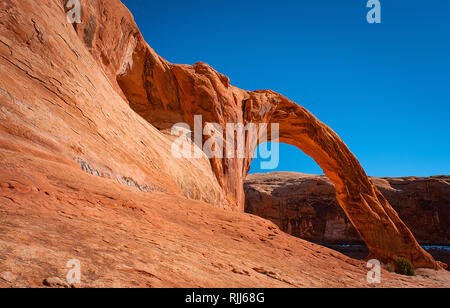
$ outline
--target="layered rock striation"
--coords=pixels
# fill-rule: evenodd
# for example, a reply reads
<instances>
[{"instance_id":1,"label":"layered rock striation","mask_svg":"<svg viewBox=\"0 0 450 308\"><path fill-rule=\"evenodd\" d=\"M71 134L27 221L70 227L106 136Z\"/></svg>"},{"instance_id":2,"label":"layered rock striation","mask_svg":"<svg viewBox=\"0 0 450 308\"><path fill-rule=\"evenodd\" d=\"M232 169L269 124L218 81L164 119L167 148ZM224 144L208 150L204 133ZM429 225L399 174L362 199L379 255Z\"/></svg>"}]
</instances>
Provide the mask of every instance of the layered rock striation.
<instances>
[{"instance_id":1,"label":"layered rock striation","mask_svg":"<svg viewBox=\"0 0 450 308\"><path fill-rule=\"evenodd\" d=\"M246 212L271 220L285 232L304 239L323 244L360 244L362 239L341 208L336 198L333 185L328 177L296 173L276 172L267 174L253 174L248 176L245 186L246 198ZM372 181L388 200L422 245L450 245L450 176L436 176L428 178L413 177L401 178L371 178Z\"/></svg>"},{"instance_id":2,"label":"layered rock striation","mask_svg":"<svg viewBox=\"0 0 450 308\"><path fill-rule=\"evenodd\" d=\"M0 4L0 66L2 73L0 88L0 146L5 172L5 188L14 187L14 172L30 173L38 189L40 181L61 185L57 178L47 175L47 164L60 163L64 172L83 172L112 184L128 186L142 193L159 193L202 201L215 206L243 212L245 199L243 185L251 164L251 154L257 144L247 147L247 158L207 159L204 155L197 159L174 158L171 149L174 137L162 133L180 121L194 127L194 115L201 115L205 122L217 123L223 128L229 123L278 123L281 132L273 141L292 144L314 158L334 185L338 202L371 251L371 256L387 263L397 256L407 257L417 267L437 268L438 264L419 245L410 231L380 191L367 176L356 158L337 135L308 111L281 95L269 90L250 92L232 86L229 79L206 64L185 65L171 64L156 54L144 40L130 13L119 0L80 0L82 9L81 24L69 24L67 19L64 0L40 1L3 0ZM61 180L64 186L73 187L68 176ZM40 164L26 163L39 159ZM5 200L17 200L8 195Z\"/></svg>"},{"instance_id":3,"label":"layered rock striation","mask_svg":"<svg viewBox=\"0 0 450 308\"><path fill-rule=\"evenodd\" d=\"M387 263L394 257L404 256L420 267L436 267L434 260L418 244L409 230L381 193L368 178L358 161L339 137L327 126L322 123L305 109L279 94L269 90L251 92L242 90L231 85L229 78L217 72L206 64L185 65L171 64L156 54L147 44L130 17L119 10L107 10L111 6L100 0L91 2L89 9L83 11L84 20L97 20L78 27L77 32L108 76L115 88L120 88L133 110L160 130L167 129L180 122L184 122L194 127L194 115L201 115L205 122L218 123L225 132L227 123L241 123L245 125L251 123L277 123L280 127L280 133L277 139L271 141L287 143L298 147L315 160L335 186L338 201L350 220L369 247L373 256ZM246 148L247 158L211 159L212 169L225 194L227 206L242 211L244 207L244 196L243 185L251 164L251 153L255 151L254 145Z\"/></svg>"}]
</instances>

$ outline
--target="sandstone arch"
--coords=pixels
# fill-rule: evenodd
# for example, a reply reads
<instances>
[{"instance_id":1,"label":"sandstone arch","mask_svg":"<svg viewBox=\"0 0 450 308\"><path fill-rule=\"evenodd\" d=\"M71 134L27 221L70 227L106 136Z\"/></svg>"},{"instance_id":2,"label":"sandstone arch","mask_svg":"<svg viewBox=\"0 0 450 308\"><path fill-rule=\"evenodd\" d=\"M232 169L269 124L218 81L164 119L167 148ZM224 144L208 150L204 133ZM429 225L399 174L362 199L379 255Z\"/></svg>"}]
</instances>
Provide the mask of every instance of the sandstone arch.
<instances>
[{"instance_id":1,"label":"sandstone arch","mask_svg":"<svg viewBox=\"0 0 450 308\"><path fill-rule=\"evenodd\" d=\"M83 11L83 20L101 20L101 25L94 29L86 29L87 25L82 24L75 29L82 40L88 31L91 38L88 47L109 78L113 86L128 102L133 109L145 119L161 130L167 129L177 122L185 122L193 126L194 115L202 115L205 122L219 123L223 127L228 123L280 123L281 132L280 141L296 146L302 150L316 161L335 185L338 201L370 249L372 256L384 262L390 262L394 256L404 256L411 260L415 266L438 268L437 264L430 255L421 248L410 231L382 195L369 180L360 164L341 139L328 127L315 118L311 113L281 95L271 91L248 92L232 86L228 78L214 70L208 64L182 65L168 63L146 44L131 15L119 1L92 1ZM225 206L242 212L244 204L243 183L250 168L251 159L213 159L210 164L226 196ZM101 18L106 15L110 18Z\"/></svg>"},{"instance_id":2,"label":"sandstone arch","mask_svg":"<svg viewBox=\"0 0 450 308\"><path fill-rule=\"evenodd\" d=\"M175 84L173 92L168 94L176 97L174 109L169 105L156 105L152 102L168 99L165 92L154 92L154 84L160 83L156 79L151 82L151 89L145 88L149 101L131 103L134 105L152 107L141 114L152 123L156 123L162 129L174 124L174 121L164 120L165 111L176 114L193 127L193 116L201 113L207 122L219 123L225 128L226 123L280 123L280 141L297 147L313 158L336 186L336 193L340 204L368 246L373 257L387 263L397 256L403 256L410 259L416 267L437 267L431 256L421 248L410 231L375 186L371 183L360 164L341 139L327 126L322 123L305 109L275 92L269 91L247 92L230 86L228 79L205 64L199 63L193 66L170 65L169 75L173 74L174 78L170 82ZM213 159L211 163L217 178L227 194L229 203L236 203L239 210L243 210L244 202L243 183L249 171L251 159ZM121 86L126 96L130 97L127 87L123 87L127 80L122 76ZM166 92L171 86L163 85ZM152 74L144 75L147 81ZM266 112L261 116L263 108Z\"/></svg>"},{"instance_id":3,"label":"sandstone arch","mask_svg":"<svg viewBox=\"0 0 450 308\"><path fill-rule=\"evenodd\" d=\"M259 91L254 94L249 105L247 113L250 119L258 116L253 110L260 110L263 104L270 104L272 108L266 117L260 120L270 123L280 123L280 137L278 141L292 145L297 147L315 160L335 186L338 201L352 223L368 246L371 253L370 257L377 258L387 263L397 256L403 256L409 259L418 267L426 267L435 266L433 258L421 248L410 231L386 199L370 180L356 158L335 132L321 122L305 109L275 92L269 91Z\"/></svg>"}]
</instances>

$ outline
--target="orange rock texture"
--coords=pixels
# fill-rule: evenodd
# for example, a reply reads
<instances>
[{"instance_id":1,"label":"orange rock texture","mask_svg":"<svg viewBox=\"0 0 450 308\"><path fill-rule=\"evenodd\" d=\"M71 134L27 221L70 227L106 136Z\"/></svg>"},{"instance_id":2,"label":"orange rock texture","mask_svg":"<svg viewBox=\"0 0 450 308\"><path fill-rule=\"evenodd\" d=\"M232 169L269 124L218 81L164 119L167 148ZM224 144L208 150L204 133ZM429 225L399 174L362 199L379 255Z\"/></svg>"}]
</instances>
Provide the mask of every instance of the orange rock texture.
<instances>
[{"instance_id":1,"label":"orange rock texture","mask_svg":"<svg viewBox=\"0 0 450 308\"><path fill-rule=\"evenodd\" d=\"M362 244L359 235L341 208L336 198L334 186L326 176L313 175L290 172L274 172L263 174L252 174L247 177L245 185L246 197L246 212L271 220L285 232L309 241L322 244ZM375 185L380 190L413 233L421 245L450 245L450 176L434 176L429 178L416 177L394 178L370 178Z\"/></svg>"},{"instance_id":2,"label":"orange rock texture","mask_svg":"<svg viewBox=\"0 0 450 308\"><path fill-rule=\"evenodd\" d=\"M273 223L258 217L219 209L205 203L162 192L145 193L107 178L93 176L60 161L52 161L2 149L0 153L0 167L4 170L0 175L0 287L53 287L66 286L67 261L75 259L81 262L81 283L74 287L180 287L189 288L222 287L277 287L281 288L316 287L450 287L450 275L443 271L420 269L416 277L399 276L383 270L381 284L368 284L366 263L348 258L335 251L295 238L280 231Z\"/></svg>"},{"instance_id":3,"label":"orange rock texture","mask_svg":"<svg viewBox=\"0 0 450 308\"><path fill-rule=\"evenodd\" d=\"M249 92L231 86L228 78L201 62L193 66L171 64L156 54L143 39L129 11L119 0L82 0L82 24L68 24L63 0L39 1L2 0L0 4L0 176L0 226L4 235L0 241L0 285L34 286L58 273L55 264L70 256L80 257L89 271L88 286L111 286L115 274L125 286L141 285L144 280L151 286L227 286L253 286L254 281L263 286L342 286L342 280L353 286L365 285L360 276L366 271L362 264L286 235L271 234L278 229L262 220L243 214L244 199L243 184L252 159L174 159L170 149L174 137L163 132L177 122L193 123L193 115L203 115L204 122L227 123L280 123L280 141L296 145L315 159L335 185L339 202L371 250L373 256L388 263L395 256L406 256L418 267L438 268L437 263L423 250L386 200L367 177L357 160L335 133L303 108L272 91ZM144 266L151 258L162 261L155 269ZM394 286L396 277L386 273L386 283ZM418 285L414 280L404 280L404 286ZM327 254L320 262L313 251ZM334 275L332 281L322 281L331 271ZM282 258L286 265L276 270ZM314 275L313 268L324 268ZM223 211L210 205L235 211Z\"/></svg>"},{"instance_id":4,"label":"orange rock texture","mask_svg":"<svg viewBox=\"0 0 450 308\"><path fill-rule=\"evenodd\" d=\"M417 267L438 267L432 257L420 247L413 235L380 192L369 179L358 161L339 137L327 126L321 122L305 109L281 95L269 90L250 92L231 86L229 78L215 71L208 64L198 63L192 66L172 64L166 61L155 53L144 40L129 13L117 3L120 9L103 1L92 1L88 8L83 10L83 20L90 20L77 27L77 32L105 72L116 89L120 88L127 99L132 109L160 130L168 129L178 122L185 122L194 128L194 115L202 115L204 122L218 123L225 132L227 123L280 123L280 135L278 141L296 146L316 161L335 186L338 200L347 215L371 250L371 257L377 258L384 262L389 262L393 257L400 256L408 258ZM255 148L247 148L247 159L211 159L212 169L225 193L227 206L242 211L245 203L243 185L250 168L251 160L249 153Z\"/></svg>"}]
</instances>

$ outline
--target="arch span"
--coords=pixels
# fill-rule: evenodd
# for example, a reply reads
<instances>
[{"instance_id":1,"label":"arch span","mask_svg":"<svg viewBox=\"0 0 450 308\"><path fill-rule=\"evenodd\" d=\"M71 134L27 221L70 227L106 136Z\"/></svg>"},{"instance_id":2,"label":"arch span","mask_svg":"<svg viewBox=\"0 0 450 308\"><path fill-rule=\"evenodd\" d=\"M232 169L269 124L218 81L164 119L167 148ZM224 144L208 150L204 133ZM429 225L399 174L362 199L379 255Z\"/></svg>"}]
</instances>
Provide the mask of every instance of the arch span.
<instances>
[{"instance_id":1,"label":"arch span","mask_svg":"<svg viewBox=\"0 0 450 308\"><path fill-rule=\"evenodd\" d=\"M418 244L413 235L386 199L370 180L357 159L335 132L322 123L307 110L277 93L270 91L256 91L247 102L246 109L247 122L258 120L267 123L278 123L280 127L279 140L270 140L289 144L297 147L315 160L335 186L338 201L348 217L370 249L371 253L370 257L376 258L383 262L388 263L394 258L400 256L408 258L417 267L436 267L434 259ZM265 116L259 117L261 108L268 110Z\"/></svg>"},{"instance_id":2,"label":"arch span","mask_svg":"<svg viewBox=\"0 0 450 308\"><path fill-rule=\"evenodd\" d=\"M202 115L205 122L217 123L225 129L226 123L279 123L281 131L280 141L296 146L314 159L334 184L339 202L358 231L371 250L371 256L385 262L391 261L393 257L404 256L411 260L415 266L437 268L438 264L419 245L412 234L383 196L370 181L356 158L338 136L328 127L315 118L311 113L277 93L270 91L248 92L232 86L228 77L215 71L208 64L182 65L169 63L157 54L144 40L130 12L116 0L119 9L110 10L111 18L102 21L102 27L87 29L88 25L80 24L75 28L81 39L88 31L94 44L89 44L89 49L110 80L115 90L126 99L132 108L145 119L159 129L166 129L178 122L185 122L194 127L194 115ZM243 187L244 181L250 169L251 159L234 159L211 159L211 166L226 196L226 204L236 210L243 211L245 201ZM100 1L93 1L83 12L83 17L98 11ZM102 45L102 37L108 37L107 46ZM112 32L115 29L121 29L122 36Z\"/></svg>"}]
</instances>

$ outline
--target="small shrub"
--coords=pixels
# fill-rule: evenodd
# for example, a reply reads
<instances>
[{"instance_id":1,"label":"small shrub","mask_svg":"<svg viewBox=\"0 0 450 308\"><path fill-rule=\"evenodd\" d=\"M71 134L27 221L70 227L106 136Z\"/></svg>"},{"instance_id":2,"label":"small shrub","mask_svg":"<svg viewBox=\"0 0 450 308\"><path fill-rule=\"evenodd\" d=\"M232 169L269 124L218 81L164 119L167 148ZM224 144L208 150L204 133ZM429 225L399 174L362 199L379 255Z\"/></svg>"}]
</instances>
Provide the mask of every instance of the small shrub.
<instances>
[{"instance_id":1,"label":"small shrub","mask_svg":"<svg viewBox=\"0 0 450 308\"><path fill-rule=\"evenodd\" d=\"M415 274L415 269L409 260L402 257L399 257L394 259L395 272L398 274L410 276L414 276Z\"/></svg>"}]
</instances>

